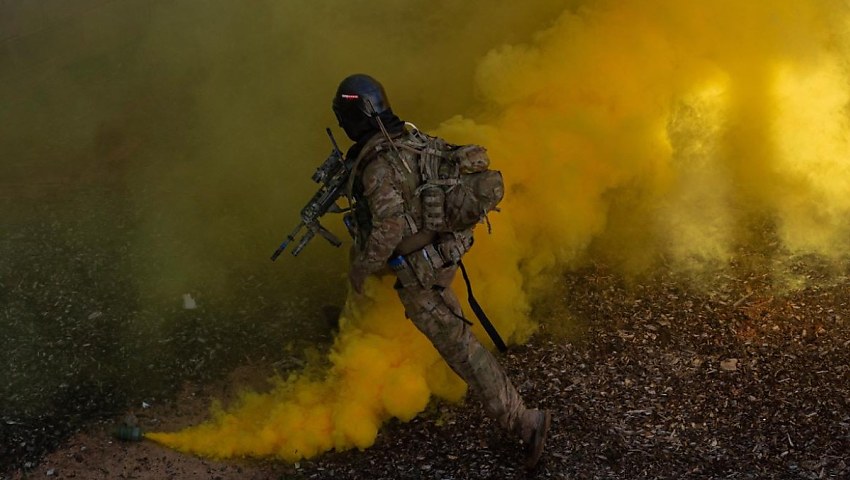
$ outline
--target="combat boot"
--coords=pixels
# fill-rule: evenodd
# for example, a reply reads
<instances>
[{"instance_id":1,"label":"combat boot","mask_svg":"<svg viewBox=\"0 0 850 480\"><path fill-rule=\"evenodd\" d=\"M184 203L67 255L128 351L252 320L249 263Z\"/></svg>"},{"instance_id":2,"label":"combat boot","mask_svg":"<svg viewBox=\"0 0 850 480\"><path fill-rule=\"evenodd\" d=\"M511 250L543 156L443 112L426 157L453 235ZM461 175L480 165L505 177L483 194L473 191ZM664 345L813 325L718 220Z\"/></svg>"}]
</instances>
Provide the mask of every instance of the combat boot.
<instances>
[{"instance_id":1,"label":"combat boot","mask_svg":"<svg viewBox=\"0 0 850 480\"><path fill-rule=\"evenodd\" d=\"M541 458L549 428L551 423L551 413L545 410L529 409L523 415L522 439L526 446L526 457L525 468L529 470L534 469Z\"/></svg>"}]
</instances>

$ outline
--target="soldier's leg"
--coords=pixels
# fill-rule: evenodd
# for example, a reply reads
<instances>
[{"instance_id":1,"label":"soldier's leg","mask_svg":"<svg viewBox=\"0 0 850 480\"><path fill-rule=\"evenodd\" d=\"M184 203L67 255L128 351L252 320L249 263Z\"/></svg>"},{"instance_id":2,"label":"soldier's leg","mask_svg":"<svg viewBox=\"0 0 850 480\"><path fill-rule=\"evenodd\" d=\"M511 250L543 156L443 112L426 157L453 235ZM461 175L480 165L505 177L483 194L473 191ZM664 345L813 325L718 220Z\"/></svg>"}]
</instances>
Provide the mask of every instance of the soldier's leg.
<instances>
[{"instance_id":1,"label":"soldier's leg","mask_svg":"<svg viewBox=\"0 0 850 480\"><path fill-rule=\"evenodd\" d=\"M460 306L456 297L450 288L441 289L407 288L398 291L407 315L421 332L426 335L447 363L469 386L474 393L480 397L488 414L498 422L500 426L516 434L525 441L529 440L533 421L537 419L535 410L526 409L523 401L494 356L483 346L472 333L467 323L462 319Z\"/></svg>"}]
</instances>

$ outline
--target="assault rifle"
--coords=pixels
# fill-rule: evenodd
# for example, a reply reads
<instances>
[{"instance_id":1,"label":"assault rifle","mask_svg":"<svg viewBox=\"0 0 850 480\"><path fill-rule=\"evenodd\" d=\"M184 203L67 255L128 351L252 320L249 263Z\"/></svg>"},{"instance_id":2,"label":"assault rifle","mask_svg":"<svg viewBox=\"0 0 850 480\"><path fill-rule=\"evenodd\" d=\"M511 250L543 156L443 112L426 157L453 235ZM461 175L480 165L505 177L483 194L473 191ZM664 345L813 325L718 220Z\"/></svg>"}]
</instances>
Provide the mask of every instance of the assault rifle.
<instances>
[{"instance_id":1,"label":"assault rifle","mask_svg":"<svg viewBox=\"0 0 850 480\"><path fill-rule=\"evenodd\" d=\"M346 161L336 142L330 128L325 129L333 146L333 150L312 176L312 180L320 185L319 189L301 211L300 215L301 220L294 230L290 233L273 254L270 259L274 261L296 237L302 228L307 228L307 232L302 236L297 245L292 251L292 256L297 256L317 233L323 237L335 247L339 247L342 243L338 238L319 223L320 217L327 213L343 213L349 210L340 208L336 203L337 199L343 194L353 167L354 161Z\"/></svg>"}]
</instances>

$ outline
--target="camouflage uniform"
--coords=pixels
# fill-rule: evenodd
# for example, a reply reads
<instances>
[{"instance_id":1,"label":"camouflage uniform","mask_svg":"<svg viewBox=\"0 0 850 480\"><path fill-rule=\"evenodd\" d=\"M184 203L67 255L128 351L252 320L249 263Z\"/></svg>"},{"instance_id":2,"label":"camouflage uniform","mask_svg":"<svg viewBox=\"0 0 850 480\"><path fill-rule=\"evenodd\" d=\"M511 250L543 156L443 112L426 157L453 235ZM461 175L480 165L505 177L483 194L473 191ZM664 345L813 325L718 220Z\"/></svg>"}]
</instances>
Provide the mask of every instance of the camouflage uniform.
<instances>
[{"instance_id":1,"label":"camouflage uniform","mask_svg":"<svg viewBox=\"0 0 850 480\"><path fill-rule=\"evenodd\" d=\"M406 287L397 282L396 288L407 315L421 332L426 335L447 363L470 387L473 392L481 398L487 412L503 428L514 433L528 443L540 414L538 410L527 409L518 393L493 355L476 339L463 316L459 302L450 286L458 267L452 261L433 270L432 281ZM394 256L400 243L421 227L421 207L409 193L413 180L399 156L379 134L363 146L353 182L358 237L352 252L350 277L355 288L359 291L366 276L386 271L388 259ZM398 139L400 144L404 142L405 131ZM448 240L437 238L437 243Z\"/></svg>"}]
</instances>

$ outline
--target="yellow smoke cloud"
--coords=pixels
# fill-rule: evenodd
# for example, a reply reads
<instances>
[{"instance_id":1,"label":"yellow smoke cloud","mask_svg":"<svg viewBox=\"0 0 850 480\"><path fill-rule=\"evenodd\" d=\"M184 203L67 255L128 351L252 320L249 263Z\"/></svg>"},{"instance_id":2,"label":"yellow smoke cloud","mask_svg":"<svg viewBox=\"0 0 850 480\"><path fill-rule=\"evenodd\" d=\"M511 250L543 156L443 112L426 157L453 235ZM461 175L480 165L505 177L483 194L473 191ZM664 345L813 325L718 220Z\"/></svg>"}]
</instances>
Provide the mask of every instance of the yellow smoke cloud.
<instances>
[{"instance_id":1,"label":"yellow smoke cloud","mask_svg":"<svg viewBox=\"0 0 850 480\"><path fill-rule=\"evenodd\" d=\"M451 373L425 338L406 320L398 300L393 301L391 283L371 281L367 284L368 300L356 301L351 297L341 318L341 330L331 353L332 368L318 379L307 373L296 374L285 380L279 380L272 392L266 394L244 393L236 407L226 411L217 408L212 421L177 433L150 433L147 437L180 450L217 457L273 455L289 461L296 461L331 449L366 448L372 445L383 422L393 416L407 422L425 408L432 393L451 400L459 400L465 392L465 384Z\"/></svg>"},{"instance_id":2,"label":"yellow smoke cloud","mask_svg":"<svg viewBox=\"0 0 850 480\"><path fill-rule=\"evenodd\" d=\"M502 213L492 215L494 236L479 235L468 262L478 293L503 335L515 342L524 342L536 327L529 317L531 300L544 293L551 274L593 255L615 262L628 271L641 271L661 259L686 272L724 264L735 250L746 246L752 220L769 219L785 254L816 254L845 261L850 223L848 109L848 6L838 1L799 2L795 0L686 2L672 0L578 1L531 43L506 45L489 52L478 65L476 83L482 106L475 118L457 116L443 123L437 132L452 141L487 145L495 167L503 170L508 187ZM330 369L319 379L302 372L280 382L270 394L245 394L237 405L217 412L208 423L175 433L150 433L151 439L184 451L210 456L271 455L292 461L332 449L365 448L373 443L382 422L393 416L407 421L423 409L432 395L454 401L462 397L465 387L405 317L388 280L368 282L368 300L349 298L332 352Z\"/></svg>"}]
</instances>

